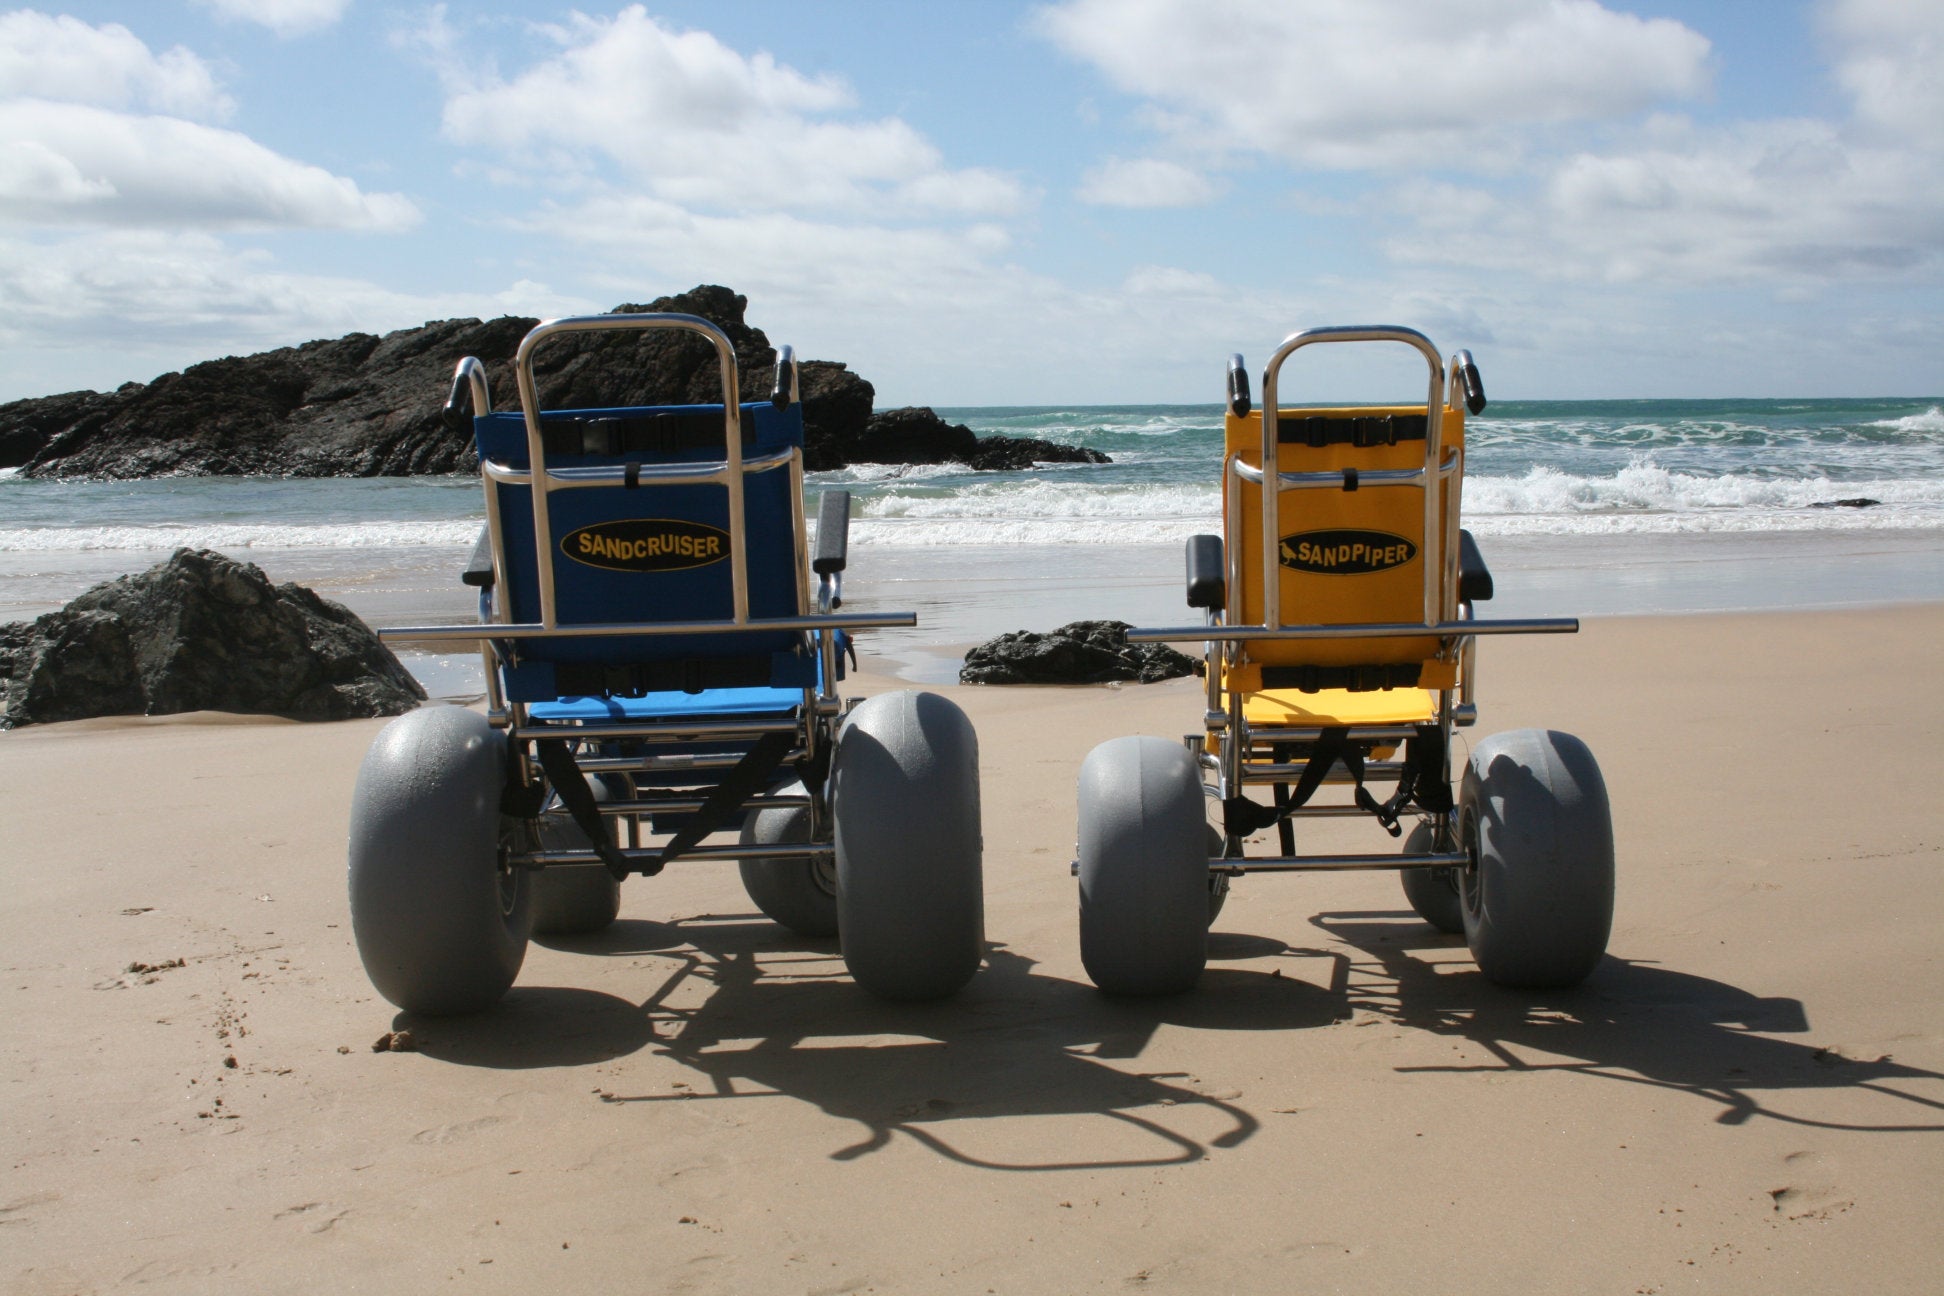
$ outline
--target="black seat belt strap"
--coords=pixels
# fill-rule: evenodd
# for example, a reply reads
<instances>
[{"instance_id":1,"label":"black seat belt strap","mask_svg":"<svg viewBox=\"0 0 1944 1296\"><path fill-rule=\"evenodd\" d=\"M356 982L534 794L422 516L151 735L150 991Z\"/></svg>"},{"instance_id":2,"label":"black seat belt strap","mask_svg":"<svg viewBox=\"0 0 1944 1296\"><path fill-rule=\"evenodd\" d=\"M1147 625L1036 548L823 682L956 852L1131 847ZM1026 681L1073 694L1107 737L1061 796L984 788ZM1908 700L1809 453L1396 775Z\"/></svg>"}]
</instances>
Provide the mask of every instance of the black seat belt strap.
<instances>
[{"instance_id":1,"label":"black seat belt strap","mask_svg":"<svg viewBox=\"0 0 1944 1296\"><path fill-rule=\"evenodd\" d=\"M541 739L534 744L541 766L563 805L616 880L624 879L635 869L614 843L583 772L573 758L569 742L563 739ZM659 870L659 864L644 870L651 873Z\"/></svg>"},{"instance_id":2,"label":"black seat belt strap","mask_svg":"<svg viewBox=\"0 0 1944 1296\"><path fill-rule=\"evenodd\" d=\"M798 736L795 731L780 731L761 735L743 757L706 796L703 802L663 848L657 869L690 849L704 837L728 824L744 807L751 798L768 787L777 768L796 743Z\"/></svg>"}]
</instances>

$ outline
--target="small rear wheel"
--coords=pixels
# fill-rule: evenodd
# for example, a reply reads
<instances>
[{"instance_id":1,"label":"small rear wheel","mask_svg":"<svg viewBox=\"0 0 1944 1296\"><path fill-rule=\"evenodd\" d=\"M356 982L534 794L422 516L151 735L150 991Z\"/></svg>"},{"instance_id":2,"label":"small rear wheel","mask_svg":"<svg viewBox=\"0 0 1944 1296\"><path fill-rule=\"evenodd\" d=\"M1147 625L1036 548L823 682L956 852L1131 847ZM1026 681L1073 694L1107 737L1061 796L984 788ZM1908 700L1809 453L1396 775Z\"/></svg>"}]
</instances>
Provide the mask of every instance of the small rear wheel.
<instances>
[{"instance_id":1,"label":"small rear wheel","mask_svg":"<svg viewBox=\"0 0 1944 1296\"><path fill-rule=\"evenodd\" d=\"M592 934L605 930L618 917L621 885L603 863L594 865L553 867L541 870L533 877L533 930L538 934ZM547 848L584 849L589 845L583 832L572 820L551 817L541 822L538 832L540 843ZM603 775L588 778L589 788L597 804L617 799L617 790Z\"/></svg>"},{"instance_id":2,"label":"small rear wheel","mask_svg":"<svg viewBox=\"0 0 1944 1296\"><path fill-rule=\"evenodd\" d=\"M853 710L838 734L829 778L836 864L836 910L843 957L856 983L875 995L892 1000L929 1000L953 994L976 973L983 952L982 837L976 734L964 711L943 697L914 690L871 697Z\"/></svg>"},{"instance_id":3,"label":"small rear wheel","mask_svg":"<svg viewBox=\"0 0 1944 1296\"><path fill-rule=\"evenodd\" d=\"M740 860L741 883L749 897L766 916L797 934L810 937L829 937L838 934L836 870L832 861L804 856ZM751 813L745 820L740 837L744 845L768 845L809 842L811 834L811 812L808 806L772 808ZM785 792L802 794L802 785L791 785Z\"/></svg>"},{"instance_id":4,"label":"small rear wheel","mask_svg":"<svg viewBox=\"0 0 1944 1296\"><path fill-rule=\"evenodd\" d=\"M1211 927L1224 908L1231 886L1231 875L1210 870L1208 874L1208 922ZM1207 855L1211 858L1222 858L1228 856L1227 842L1220 830L1209 824L1206 831Z\"/></svg>"},{"instance_id":5,"label":"small rear wheel","mask_svg":"<svg viewBox=\"0 0 1944 1296\"><path fill-rule=\"evenodd\" d=\"M1580 983L1602 959L1610 933L1615 889L1615 857L1609 802L1601 772L1585 744L1570 734L1531 729L1491 736L1475 748L1460 788L1461 828L1474 861L1461 878L1462 913L1467 940L1479 969L1494 983L1514 988L1562 988Z\"/></svg>"},{"instance_id":6,"label":"small rear wheel","mask_svg":"<svg viewBox=\"0 0 1944 1296\"><path fill-rule=\"evenodd\" d=\"M483 1010L499 1000L518 975L532 924L529 874L511 863L521 827L498 813L509 756L505 737L476 712L453 706L429 706L399 717L379 733L361 765L352 802L348 879L352 927L361 958L375 989L402 1010L426 1014L452 1014Z\"/></svg>"},{"instance_id":7,"label":"small rear wheel","mask_svg":"<svg viewBox=\"0 0 1944 1296\"><path fill-rule=\"evenodd\" d=\"M1199 771L1182 744L1137 735L1097 745L1081 766L1078 793L1079 914L1082 961L1089 976L1103 992L1132 995L1170 995L1194 988L1206 965L1208 927L1218 903L1208 880L1209 841Z\"/></svg>"},{"instance_id":8,"label":"small rear wheel","mask_svg":"<svg viewBox=\"0 0 1944 1296\"><path fill-rule=\"evenodd\" d=\"M1416 913L1441 933L1458 935L1464 931L1463 904L1460 894L1459 869L1452 867L1403 869L1400 875L1403 892ZM1433 849L1435 840L1432 824L1420 822L1406 838L1404 849L1409 854L1427 853Z\"/></svg>"}]
</instances>

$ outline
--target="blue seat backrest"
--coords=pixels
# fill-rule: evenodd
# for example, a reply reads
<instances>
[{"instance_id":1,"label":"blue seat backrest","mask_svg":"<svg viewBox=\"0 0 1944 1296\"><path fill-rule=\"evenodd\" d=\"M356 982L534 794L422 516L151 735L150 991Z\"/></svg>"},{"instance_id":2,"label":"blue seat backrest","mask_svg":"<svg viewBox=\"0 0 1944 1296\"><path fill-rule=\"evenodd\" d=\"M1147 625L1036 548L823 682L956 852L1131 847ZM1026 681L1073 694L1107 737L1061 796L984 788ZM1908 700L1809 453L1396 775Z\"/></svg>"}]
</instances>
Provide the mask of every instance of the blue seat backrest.
<instances>
[{"instance_id":1,"label":"blue seat backrest","mask_svg":"<svg viewBox=\"0 0 1944 1296\"><path fill-rule=\"evenodd\" d=\"M730 621L733 607L727 490L717 485L672 485L651 483L551 490L548 505L558 624ZM605 666L781 657L768 682L790 688L801 681L804 635L787 632L700 635L626 636L523 640L520 666L506 672L510 697L526 702L593 690L580 686L555 691L549 664ZM744 476L748 611L752 618L799 616L799 537L791 495L794 474L786 466ZM720 405L545 412L541 423L660 422L682 425L689 431L662 448L603 454L546 452L549 469L721 461L725 454ZM510 619L530 623L541 620L530 489L524 485L496 483ZM754 402L741 405L744 460L802 444L801 406ZM523 470L529 464L524 418L518 413L497 413L474 419L475 439L481 458ZM707 428L713 415L714 436L695 436L692 429Z\"/></svg>"}]
</instances>

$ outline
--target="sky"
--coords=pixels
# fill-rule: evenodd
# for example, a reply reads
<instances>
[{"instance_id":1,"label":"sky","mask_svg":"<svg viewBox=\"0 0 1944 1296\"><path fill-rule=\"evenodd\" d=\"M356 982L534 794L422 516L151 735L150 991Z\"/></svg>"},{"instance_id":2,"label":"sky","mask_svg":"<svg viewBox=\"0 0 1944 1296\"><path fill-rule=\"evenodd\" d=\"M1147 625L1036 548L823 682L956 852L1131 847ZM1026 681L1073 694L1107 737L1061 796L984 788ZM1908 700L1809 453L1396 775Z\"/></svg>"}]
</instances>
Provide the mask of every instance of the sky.
<instances>
[{"instance_id":1,"label":"sky","mask_svg":"<svg viewBox=\"0 0 1944 1296\"><path fill-rule=\"evenodd\" d=\"M1476 355L1494 397L1530 399L1929 396L1944 392L1944 0L650 0L454 0L75 0L0 11L0 401L140 381L200 360L452 317L581 314L718 282L749 297L748 321L805 358L841 359L876 385L879 406L1216 403L1231 351L1259 369L1285 334L1320 324L1401 323ZM1303 354L1336 381L1390 385L1398 372Z\"/></svg>"}]
</instances>

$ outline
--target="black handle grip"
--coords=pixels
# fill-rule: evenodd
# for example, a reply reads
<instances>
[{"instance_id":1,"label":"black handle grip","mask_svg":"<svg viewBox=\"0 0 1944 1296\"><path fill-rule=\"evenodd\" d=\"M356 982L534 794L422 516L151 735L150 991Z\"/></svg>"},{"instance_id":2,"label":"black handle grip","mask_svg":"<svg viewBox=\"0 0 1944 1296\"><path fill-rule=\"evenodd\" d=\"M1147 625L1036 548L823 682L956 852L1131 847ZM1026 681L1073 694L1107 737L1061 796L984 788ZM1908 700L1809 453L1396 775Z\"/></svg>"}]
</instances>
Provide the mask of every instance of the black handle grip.
<instances>
[{"instance_id":1,"label":"black handle grip","mask_svg":"<svg viewBox=\"0 0 1944 1296\"><path fill-rule=\"evenodd\" d=\"M1475 415L1482 412L1487 407L1487 400L1479 371L1468 350L1461 350L1457 355L1460 382L1462 387L1468 412Z\"/></svg>"},{"instance_id":2,"label":"black handle grip","mask_svg":"<svg viewBox=\"0 0 1944 1296\"><path fill-rule=\"evenodd\" d=\"M1227 376L1228 408L1236 417L1245 417L1251 412L1252 402L1248 375L1242 355L1236 352L1229 359Z\"/></svg>"},{"instance_id":3,"label":"black handle grip","mask_svg":"<svg viewBox=\"0 0 1944 1296\"><path fill-rule=\"evenodd\" d=\"M820 499L817 542L812 566L815 573L825 575L841 572L845 569L846 563L850 497L848 491L832 490L823 492Z\"/></svg>"},{"instance_id":4,"label":"black handle grip","mask_svg":"<svg viewBox=\"0 0 1944 1296\"><path fill-rule=\"evenodd\" d=\"M778 349L772 392L770 398L772 405L780 412L798 399L796 366L792 346L784 345Z\"/></svg>"},{"instance_id":5,"label":"black handle grip","mask_svg":"<svg viewBox=\"0 0 1944 1296\"><path fill-rule=\"evenodd\" d=\"M465 367L460 367L454 374L448 397L442 411L442 424L446 431L453 433L469 432L469 421L473 415L469 380Z\"/></svg>"}]
</instances>

